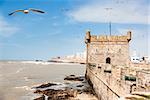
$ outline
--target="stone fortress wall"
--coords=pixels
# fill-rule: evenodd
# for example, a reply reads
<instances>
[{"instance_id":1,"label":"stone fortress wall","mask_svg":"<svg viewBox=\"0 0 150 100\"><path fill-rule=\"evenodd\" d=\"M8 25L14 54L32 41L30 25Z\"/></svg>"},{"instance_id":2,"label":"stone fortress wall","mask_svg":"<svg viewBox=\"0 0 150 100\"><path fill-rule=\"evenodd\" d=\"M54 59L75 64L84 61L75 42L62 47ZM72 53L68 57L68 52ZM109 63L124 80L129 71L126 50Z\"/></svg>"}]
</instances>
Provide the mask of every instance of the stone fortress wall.
<instances>
[{"instance_id":1,"label":"stone fortress wall","mask_svg":"<svg viewBox=\"0 0 150 100\"><path fill-rule=\"evenodd\" d=\"M92 37L89 30L86 34L85 41L87 48L87 52L86 65L87 63L86 70L86 77L89 82L92 86L95 92L100 100L117 100L124 97L125 98L146 98L144 97L139 96L144 93L144 95L148 93L150 93L150 64L145 61L141 63L137 64L133 64L129 59L129 43L131 39L131 34L130 30L125 36L96 36L92 35Z\"/></svg>"}]
</instances>

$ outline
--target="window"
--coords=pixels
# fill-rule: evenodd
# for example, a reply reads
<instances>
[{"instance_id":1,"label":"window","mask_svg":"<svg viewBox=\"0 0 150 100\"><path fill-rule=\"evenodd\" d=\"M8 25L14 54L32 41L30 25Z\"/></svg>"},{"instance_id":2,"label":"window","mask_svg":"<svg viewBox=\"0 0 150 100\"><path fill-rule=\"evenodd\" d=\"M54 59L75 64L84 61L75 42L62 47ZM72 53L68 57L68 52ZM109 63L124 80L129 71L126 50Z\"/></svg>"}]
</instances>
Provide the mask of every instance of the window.
<instances>
[{"instance_id":1,"label":"window","mask_svg":"<svg viewBox=\"0 0 150 100\"><path fill-rule=\"evenodd\" d=\"M111 59L109 58L110 57L106 58L106 63L109 64L111 63Z\"/></svg>"}]
</instances>

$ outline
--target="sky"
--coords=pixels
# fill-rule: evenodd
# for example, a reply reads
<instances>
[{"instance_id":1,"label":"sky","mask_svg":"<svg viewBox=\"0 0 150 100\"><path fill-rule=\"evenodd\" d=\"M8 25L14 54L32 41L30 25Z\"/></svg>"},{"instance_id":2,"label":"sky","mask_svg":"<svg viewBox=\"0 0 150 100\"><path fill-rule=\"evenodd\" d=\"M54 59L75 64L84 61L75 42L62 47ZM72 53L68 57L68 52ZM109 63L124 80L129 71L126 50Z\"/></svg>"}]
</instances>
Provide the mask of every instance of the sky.
<instances>
[{"instance_id":1,"label":"sky","mask_svg":"<svg viewBox=\"0 0 150 100\"><path fill-rule=\"evenodd\" d=\"M150 0L0 0L0 60L31 60L40 59L47 60L52 57L69 55L74 54L78 52L84 52L85 48L84 38L86 30L90 30L92 35L109 35L109 23L111 20L112 30L112 35L126 35L128 30L132 32L132 39L130 43L130 55L134 51L136 51L138 56L150 56L150 34L150 8L148 8L150 5ZM39 9L45 12L44 14L33 13L25 14L18 12L12 16L8 16L8 14L16 10L21 9L27 9L32 8Z\"/></svg>"}]
</instances>

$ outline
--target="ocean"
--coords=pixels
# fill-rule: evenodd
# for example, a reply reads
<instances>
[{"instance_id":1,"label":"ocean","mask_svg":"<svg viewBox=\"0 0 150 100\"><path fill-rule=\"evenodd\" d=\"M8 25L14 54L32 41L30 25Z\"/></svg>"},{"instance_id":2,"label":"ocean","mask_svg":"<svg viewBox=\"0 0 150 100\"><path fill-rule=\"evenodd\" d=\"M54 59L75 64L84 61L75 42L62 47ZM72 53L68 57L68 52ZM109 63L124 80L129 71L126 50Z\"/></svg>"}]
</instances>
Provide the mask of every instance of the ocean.
<instances>
[{"instance_id":1,"label":"ocean","mask_svg":"<svg viewBox=\"0 0 150 100\"><path fill-rule=\"evenodd\" d=\"M32 87L45 83L52 82L63 82L65 77L68 75L78 75L84 76L85 72L85 65L77 64L59 63L44 62L26 61L0 61L0 100L33 100L36 96L37 95L33 93L33 91Z\"/></svg>"}]
</instances>

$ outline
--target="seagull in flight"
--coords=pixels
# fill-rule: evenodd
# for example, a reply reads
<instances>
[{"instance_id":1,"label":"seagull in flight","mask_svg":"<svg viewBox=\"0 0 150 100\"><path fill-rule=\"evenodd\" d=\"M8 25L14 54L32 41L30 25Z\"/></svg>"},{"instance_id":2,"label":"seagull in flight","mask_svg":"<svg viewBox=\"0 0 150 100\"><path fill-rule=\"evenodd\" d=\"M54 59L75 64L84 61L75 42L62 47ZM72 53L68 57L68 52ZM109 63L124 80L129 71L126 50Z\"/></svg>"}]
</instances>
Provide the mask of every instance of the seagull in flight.
<instances>
[{"instance_id":1,"label":"seagull in flight","mask_svg":"<svg viewBox=\"0 0 150 100\"><path fill-rule=\"evenodd\" d=\"M17 10L7 15L9 15L9 16L13 15L17 12L23 12L24 14L28 14L30 11L40 13L46 13L43 11L39 10L30 8L30 9L21 10Z\"/></svg>"}]
</instances>

